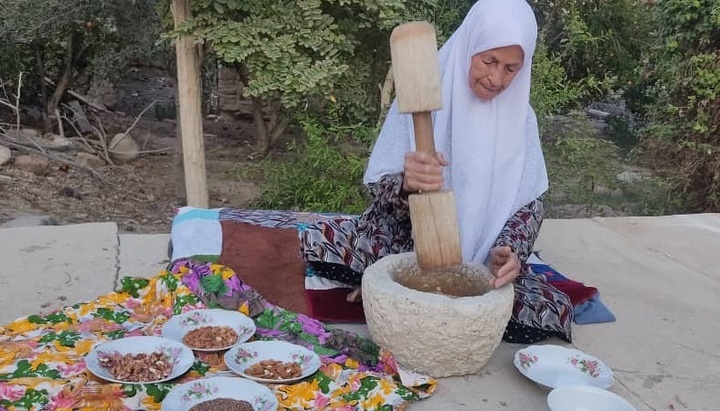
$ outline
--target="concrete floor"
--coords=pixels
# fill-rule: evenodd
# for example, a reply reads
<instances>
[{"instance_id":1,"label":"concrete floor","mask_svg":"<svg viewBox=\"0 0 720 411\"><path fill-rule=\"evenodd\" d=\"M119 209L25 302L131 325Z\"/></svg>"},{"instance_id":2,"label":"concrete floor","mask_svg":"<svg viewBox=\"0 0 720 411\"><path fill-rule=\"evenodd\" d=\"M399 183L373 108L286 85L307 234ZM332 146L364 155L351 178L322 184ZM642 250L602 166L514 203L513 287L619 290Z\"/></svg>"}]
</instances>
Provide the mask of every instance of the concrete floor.
<instances>
[{"instance_id":1,"label":"concrete floor","mask_svg":"<svg viewBox=\"0 0 720 411\"><path fill-rule=\"evenodd\" d=\"M644 218L605 218L562 220L546 220L536 247L543 259L570 277L599 288L603 300L619 319L613 323L574 327L574 347L599 358L614 370L617 381L610 390L624 397L640 410L718 410L720 401L720 275L720 214L705 214ZM112 290L119 277L127 275L151 276L166 265L168 235L122 235L113 222L80 225L0 228L0 324L7 323L20 316L32 314L91 299ZM512 365L512 355L523 346L502 343L483 371L476 375L441 380L435 396L411 406L410 410L546 410L547 391L521 376ZM337 325L362 333L368 332L364 326Z\"/></svg>"}]
</instances>

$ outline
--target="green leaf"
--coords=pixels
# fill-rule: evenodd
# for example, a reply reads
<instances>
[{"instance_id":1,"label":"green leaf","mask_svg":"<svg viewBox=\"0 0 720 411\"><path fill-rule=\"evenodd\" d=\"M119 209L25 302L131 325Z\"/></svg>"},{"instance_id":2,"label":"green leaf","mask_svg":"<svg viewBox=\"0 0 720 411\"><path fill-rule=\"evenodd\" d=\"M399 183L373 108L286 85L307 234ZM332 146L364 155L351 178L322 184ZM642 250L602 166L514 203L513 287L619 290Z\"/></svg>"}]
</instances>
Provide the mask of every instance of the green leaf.
<instances>
[{"instance_id":1,"label":"green leaf","mask_svg":"<svg viewBox=\"0 0 720 411\"><path fill-rule=\"evenodd\" d=\"M123 392L125 396L129 398L133 397L137 394L138 390L137 388L138 386L134 384L123 384L122 387Z\"/></svg>"},{"instance_id":2,"label":"green leaf","mask_svg":"<svg viewBox=\"0 0 720 411\"><path fill-rule=\"evenodd\" d=\"M322 393L327 395L330 391L330 384L334 381L325 374L321 372L319 372L315 374L315 379L318 383L319 388L320 388Z\"/></svg>"},{"instance_id":3,"label":"green leaf","mask_svg":"<svg viewBox=\"0 0 720 411\"><path fill-rule=\"evenodd\" d=\"M12 404L23 409L42 409L49 401L49 394L47 390L36 390L32 388L28 388L22 398Z\"/></svg>"},{"instance_id":4,"label":"green leaf","mask_svg":"<svg viewBox=\"0 0 720 411\"><path fill-rule=\"evenodd\" d=\"M170 383L161 383L159 384L151 384L145 385L145 390L148 395L151 396L156 403L161 403L162 401L170 391L174 385Z\"/></svg>"},{"instance_id":5,"label":"green leaf","mask_svg":"<svg viewBox=\"0 0 720 411\"><path fill-rule=\"evenodd\" d=\"M109 338L113 340L117 339L124 338L126 331L124 330L113 330L115 331L106 332L105 335Z\"/></svg>"},{"instance_id":6,"label":"green leaf","mask_svg":"<svg viewBox=\"0 0 720 411\"><path fill-rule=\"evenodd\" d=\"M72 324L73 322L65 313L61 312L57 312L49 314L45 317L46 320L52 324L65 323Z\"/></svg>"},{"instance_id":7,"label":"green leaf","mask_svg":"<svg viewBox=\"0 0 720 411\"><path fill-rule=\"evenodd\" d=\"M175 301L173 305L173 314L177 315L181 313L183 308L188 305L193 305L198 303L198 297L192 294L181 296L176 296Z\"/></svg>"},{"instance_id":8,"label":"green leaf","mask_svg":"<svg viewBox=\"0 0 720 411\"><path fill-rule=\"evenodd\" d=\"M191 370L198 372L201 376L205 376L211 367L207 364L199 360L194 362L192 368L191 366Z\"/></svg>"},{"instance_id":9,"label":"green leaf","mask_svg":"<svg viewBox=\"0 0 720 411\"><path fill-rule=\"evenodd\" d=\"M105 307L97 309L93 315L95 318L99 317L114 323L121 324L125 323L131 316L130 312L124 311L115 311Z\"/></svg>"},{"instance_id":10,"label":"green leaf","mask_svg":"<svg viewBox=\"0 0 720 411\"><path fill-rule=\"evenodd\" d=\"M4 374L0 374L0 380L9 380L21 378L30 378L43 377L53 379L62 379L58 370L51 369L45 364L39 364L36 369L32 369L28 360L21 360L16 365L16 370L11 373Z\"/></svg>"},{"instance_id":11,"label":"green leaf","mask_svg":"<svg viewBox=\"0 0 720 411\"><path fill-rule=\"evenodd\" d=\"M57 339L63 347L75 347L76 342L81 339L80 333L65 330L57 335Z\"/></svg>"},{"instance_id":12,"label":"green leaf","mask_svg":"<svg viewBox=\"0 0 720 411\"><path fill-rule=\"evenodd\" d=\"M138 291L144 288L149 284L149 280L144 278L134 277L125 277L121 279L121 292L126 292L136 299L140 296Z\"/></svg>"},{"instance_id":13,"label":"green leaf","mask_svg":"<svg viewBox=\"0 0 720 411\"><path fill-rule=\"evenodd\" d=\"M47 322L43 317L36 315L31 315L28 317L28 321L33 324L44 324Z\"/></svg>"},{"instance_id":14,"label":"green leaf","mask_svg":"<svg viewBox=\"0 0 720 411\"><path fill-rule=\"evenodd\" d=\"M272 309L267 308L255 318L256 326L262 328L274 330L281 319L275 315Z\"/></svg>"},{"instance_id":15,"label":"green leaf","mask_svg":"<svg viewBox=\"0 0 720 411\"><path fill-rule=\"evenodd\" d=\"M162 281L167 287L169 291L176 291L179 283L179 281L176 276L173 275L168 273L160 276L160 281Z\"/></svg>"},{"instance_id":16,"label":"green leaf","mask_svg":"<svg viewBox=\"0 0 720 411\"><path fill-rule=\"evenodd\" d=\"M210 293L223 294L227 291L227 287L221 275L219 274L211 274L202 278L200 282L202 287L204 291Z\"/></svg>"}]
</instances>

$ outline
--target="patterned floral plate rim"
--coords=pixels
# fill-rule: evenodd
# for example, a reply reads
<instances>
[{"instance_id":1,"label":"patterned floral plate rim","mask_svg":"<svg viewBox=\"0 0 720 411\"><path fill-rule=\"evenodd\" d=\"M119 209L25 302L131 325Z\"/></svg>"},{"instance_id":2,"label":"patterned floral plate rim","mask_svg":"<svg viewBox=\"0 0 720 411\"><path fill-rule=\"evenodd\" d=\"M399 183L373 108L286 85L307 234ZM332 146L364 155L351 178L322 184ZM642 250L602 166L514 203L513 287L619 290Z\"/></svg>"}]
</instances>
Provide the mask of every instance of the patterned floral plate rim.
<instances>
[{"instance_id":1,"label":"patterned floral plate rim","mask_svg":"<svg viewBox=\"0 0 720 411\"><path fill-rule=\"evenodd\" d=\"M314 352L302 346L282 341L256 341L237 345L225 353L224 359L227 366L235 373L249 379L260 382L275 384L287 384L301 380L313 374L320 368L321 364L319 356ZM264 360L273 360L287 362L295 362L300 364L301 368L301 375L295 378L278 380L261 378L252 376L245 373L247 368L256 363Z\"/></svg>"},{"instance_id":2,"label":"patterned floral plate rim","mask_svg":"<svg viewBox=\"0 0 720 411\"><path fill-rule=\"evenodd\" d=\"M256 326L253 320L239 311L234 311L222 309L196 309L172 317L162 326L162 336L179 342L183 343L182 339L189 332L200 327L211 326L227 326L233 329L238 335L238 340L234 343L224 347L205 349L190 347L193 351L211 352L227 350L233 346L247 341L256 333Z\"/></svg>"},{"instance_id":3,"label":"patterned floral plate rim","mask_svg":"<svg viewBox=\"0 0 720 411\"><path fill-rule=\"evenodd\" d=\"M518 371L531 380L546 387L551 388L568 385L589 385L604 389L609 388L614 382L613 371L601 361L596 358L581 351L556 345L546 344L548 345L532 345L516 351L513 362Z\"/></svg>"},{"instance_id":4,"label":"patterned floral plate rim","mask_svg":"<svg viewBox=\"0 0 720 411\"><path fill-rule=\"evenodd\" d=\"M551 411L575 411L579 410L592 411L612 410L613 411L637 411L635 407L618 395L606 390L597 387L586 385L574 386L563 386L552 390L547 398L547 403Z\"/></svg>"},{"instance_id":5,"label":"patterned floral plate rim","mask_svg":"<svg viewBox=\"0 0 720 411\"><path fill-rule=\"evenodd\" d=\"M190 369L194 362L194 354L188 347L176 341L161 337L147 336L135 336L113 340L94 346L88 354L85 359L87 369L98 377L111 382L126 384L148 384L164 382L174 379L182 375ZM101 366L99 361L102 356L114 353L127 354L151 353L160 350L173 360L172 372L165 378L153 381L133 382L115 379L105 367Z\"/></svg>"},{"instance_id":6,"label":"patterned floral plate rim","mask_svg":"<svg viewBox=\"0 0 720 411\"><path fill-rule=\"evenodd\" d=\"M255 411L275 411L278 407L278 400L269 388L256 382L236 377L210 377L187 382L173 388L167 395L162 403L161 411L187 411L192 407L206 401L218 398L224 398L247 401L253 406Z\"/></svg>"}]
</instances>

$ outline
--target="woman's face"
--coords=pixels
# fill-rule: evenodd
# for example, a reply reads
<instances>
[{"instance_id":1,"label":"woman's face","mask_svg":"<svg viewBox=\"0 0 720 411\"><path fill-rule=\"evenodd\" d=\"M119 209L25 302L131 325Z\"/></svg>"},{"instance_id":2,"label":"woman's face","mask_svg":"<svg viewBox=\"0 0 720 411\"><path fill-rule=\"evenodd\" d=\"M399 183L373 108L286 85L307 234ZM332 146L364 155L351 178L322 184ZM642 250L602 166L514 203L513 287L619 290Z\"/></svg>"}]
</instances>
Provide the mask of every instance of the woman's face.
<instances>
[{"instance_id":1,"label":"woman's face","mask_svg":"<svg viewBox=\"0 0 720 411\"><path fill-rule=\"evenodd\" d=\"M472 91L477 97L483 100L490 100L498 95L509 86L522 66L523 65L524 55L522 48L517 45L512 45L488 50L477 54L472 57L469 75L469 84Z\"/></svg>"}]
</instances>

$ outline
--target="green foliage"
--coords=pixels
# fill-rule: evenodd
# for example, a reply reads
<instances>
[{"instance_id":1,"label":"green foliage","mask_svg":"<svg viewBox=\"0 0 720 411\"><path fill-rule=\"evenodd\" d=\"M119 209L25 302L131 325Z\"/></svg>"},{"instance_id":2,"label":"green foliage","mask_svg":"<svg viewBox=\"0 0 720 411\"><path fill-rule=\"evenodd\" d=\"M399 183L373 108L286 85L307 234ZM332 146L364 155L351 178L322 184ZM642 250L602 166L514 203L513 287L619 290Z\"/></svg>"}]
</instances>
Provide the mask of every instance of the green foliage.
<instances>
[{"instance_id":1,"label":"green foliage","mask_svg":"<svg viewBox=\"0 0 720 411\"><path fill-rule=\"evenodd\" d=\"M576 112L554 120L543 145L548 171L550 186L546 199L547 203L548 215L554 217L565 217L555 209L561 204L584 205L588 215L601 214L609 208L617 212L632 215L662 215L684 210L686 206L675 180L660 176L644 176L640 181L624 182L619 180L618 175L626 169L619 147L612 142L599 137L583 113Z\"/></svg>"},{"instance_id":2,"label":"green foliage","mask_svg":"<svg viewBox=\"0 0 720 411\"><path fill-rule=\"evenodd\" d=\"M594 130L582 113L573 113L562 121L558 119L554 120L553 128L550 132L551 137L546 139L543 145L551 186L548 198L548 203L567 202L577 204L592 203L597 185L614 189L615 181L614 164L619 158L618 148L611 142L597 138Z\"/></svg>"},{"instance_id":3,"label":"green foliage","mask_svg":"<svg viewBox=\"0 0 720 411\"><path fill-rule=\"evenodd\" d=\"M0 51L4 57L0 63L0 77L6 79L17 77L20 71L24 72L26 96L31 99L36 99L34 91L39 90L40 80L38 57L42 60L44 74L57 80L70 60L73 80L85 74L102 79L112 78L121 75L126 67L135 59L156 52L155 45L159 27L157 16L154 12L155 0L48 0L40 2L29 0L2 0L3 17L0 21Z\"/></svg>"},{"instance_id":4,"label":"green foliage","mask_svg":"<svg viewBox=\"0 0 720 411\"><path fill-rule=\"evenodd\" d=\"M576 103L584 94L583 86L568 80L564 69L559 58L550 54L543 42L539 40L533 61L532 73L531 104L540 123L541 133L546 129L546 125L550 116L558 113Z\"/></svg>"},{"instance_id":5,"label":"green foliage","mask_svg":"<svg viewBox=\"0 0 720 411\"><path fill-rule=\"evenodd\" d=\"M362 213L370 202L366 188L361 184L370 143L377 130L360 124L345 126L336 121L324 124L311 116L305 116L299 121L307 138L305 144L295 144L290 146L291 158L283 160L266 159L263 166L265 181L264 193L256 205L260 208L353 213Z\"/></svg>"},{"instance_id":6,"label":"green foliage","mask_svg":"<svg viewBox=\"0 0 720 411\"><path fill-rule=\"evenodd\" d=\"M643 50L647 49L651 41L652 23L651 15L647 10L646 2L639 0L533 0L531 2L536 10L541 31L545 33L546 46L551 53L559 58L570 80L574 82L585 82L592 86L587 97L601 97L608 91L614 88L623 88L635 78L636 67L640 64Z\"/></svg>"},{"instance_id":7,"label":"green foliage","mask_svg":"<svg viewBox=\"0 0 720 411\"><path fill-rule=\"evenodd\" d=\"M341 75L348 70L348 62L358 46L372 33L376 37L388 32L402 17L403 1L345 0L307 0L299 1L279 0L268 2L248 2L236 0L202 0L193 2L193 12L195 17L182 31L191 33L201 41L212 45L212 50L223 63L239 65L246 76L246 87L243 93L248 97L259 97L266 101L280 101L284 108L302 107L313 97L331 94Z\"/></svg>"},{"instance_id":8,"label":"green foliage","mask_svg":"<svg viewBox=\"0 0 720 411\"><path fill-rule=\"evenodd\" d=\"M652 120L653 125L645 130L642 144L646 153L660 163L668 164L681 180L683 189L696 211L720 211L720 4L715 0L666 0L658 3L655 10L658 20L658 45L646 55L647 66L643 69L643 78L637 90L640 101L645 103L645 111Z\"/></svg>"}]
</instances>

